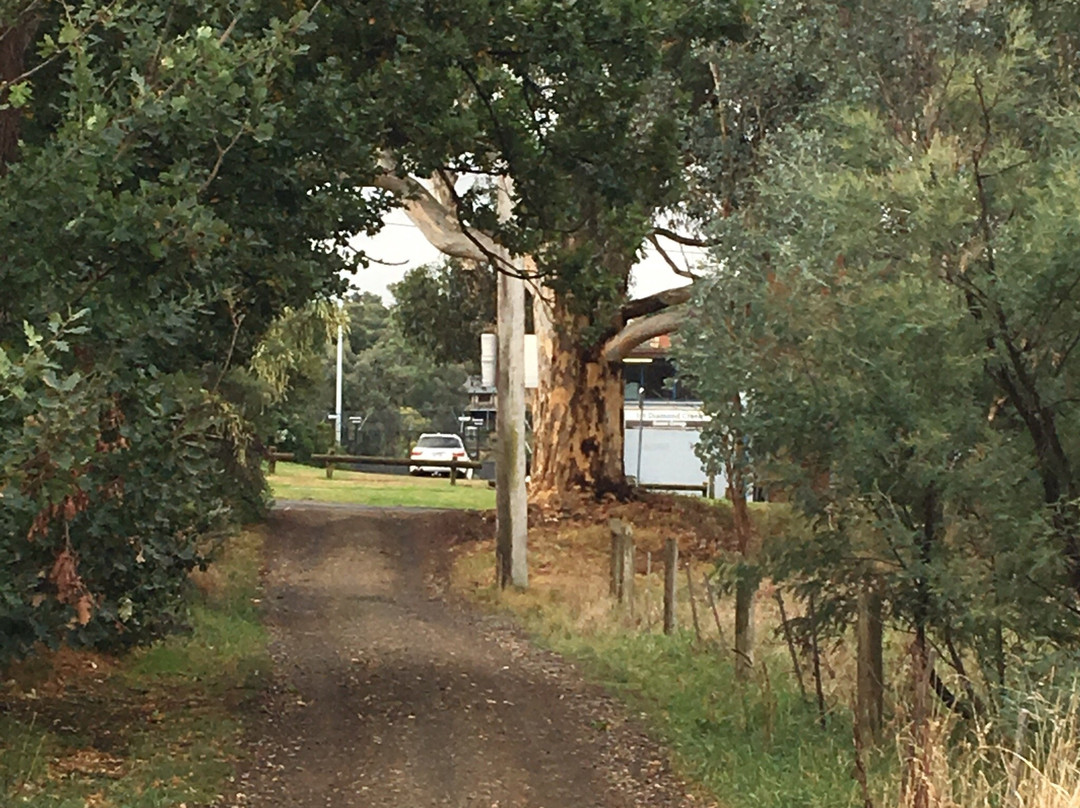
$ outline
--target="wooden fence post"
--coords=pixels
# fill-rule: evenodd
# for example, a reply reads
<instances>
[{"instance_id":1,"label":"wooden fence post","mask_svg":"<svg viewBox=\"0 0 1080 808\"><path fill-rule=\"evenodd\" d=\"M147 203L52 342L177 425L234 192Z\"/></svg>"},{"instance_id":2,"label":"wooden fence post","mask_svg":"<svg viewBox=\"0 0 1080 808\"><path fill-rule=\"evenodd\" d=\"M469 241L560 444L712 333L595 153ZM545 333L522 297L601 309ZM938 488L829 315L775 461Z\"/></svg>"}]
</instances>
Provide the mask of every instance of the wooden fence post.
<instances>
[{"instance_id":1,"label":"wooden fence post","mask_svg":"<svg viewBox=\"0 0 1080 808\"><path fill-rule=\"evenodd\" d=\"M632 611L633 592L635 571L634 554L635 550L632 527L618 519L612 519L609 523L611 534L611 572L610 591L620 605Z\"/></svg>"},{"instance_id":2,"label":"wooden fence post","mask_svg":"<svg viewBox=\"0 0 1080 808\"><path fill-rule=\"evenodd\" d=\"M325 468L326 476L326 480L332 480L334 471L334 463L327 459Z\"/></svg>"},{"instance_id":3,"label":"wooden fence post","mask_svg":"<svg viewBox=\"0 0 1080 808\"><path fill-rule=\"evenodd\" d=\"M623 560L622 547L622 522L617 519L610 519L609 526L611 536L609 593L612 598L619 599L622 577L621 565Z\"/></svg>"},{"instance_id":4,"label":"wooden fence post","mask_svg":"<svg viewBox=\"0 0 1080 808\"><path fill-rule=\"evenodd\" d=\"M665 540L664 557L665 572L664 583L664 633L668 635L673 634L676 628L676 589L678 562L678 545L675 539L670 538Z\"/></svg>"},{"instance_id":5,"label":"wooden fence post","mask_svg":"<svg viewBox=\"0 0 1080 808\"><path fill-rule=\"evenodd\" d=\"M268 475L272 475L276 473L276 464L277 460L276 455L276 446L272 445L268 447L267 455L268 471Z\"/></svg>"},{"instance_id":6,"label":"wooden fence post","mask_svg":"<svg viewBox=\"0 0 1080 808\"><path fill-rule=\"evenodd\" d=\"M635 547L632 526L628 524L624 524L622 543L622 554L623 558L620 568L622 579L620 589L620 602L627 612L633 613L633 606L635 568Z\"/></svg>"},{"instance_id":7,"label":"wooden fence post","mask_svg":"<svg viewBox=\"0 0 1080 808\"><path fill-rule=\"evenodd\" d=\"M457 479L457 464L456 459L452 459L449 472L449 480L451 486L455 486Z\"/></svg>"},{"instance_id":8,"label":"wooden fence post","mask_svg":"<svg viewBox=\"0 0 1080 808\"><path fill-rule=\"evenodd\" d=\"M859 593L858 599L856 633L857 643L857 676L856 715L863 738L879 741L883 722L883 658L882 643L883 637L882 596L873 583L867 582Z\"/></svg>"},{"instance_id":9,"label":"wooden fence post","mask_svg":"<svg viewBox=\"0 0 1080 808\"><path fill-rule=\"evenodd\" d=\"M691 559L687 558L686 571L688 587L688 598L690 602L693 625L696 638L699 644L703 641L703 637L700 625L698 614L692 574L692 566Z\"/></svg>"}]
</instances>

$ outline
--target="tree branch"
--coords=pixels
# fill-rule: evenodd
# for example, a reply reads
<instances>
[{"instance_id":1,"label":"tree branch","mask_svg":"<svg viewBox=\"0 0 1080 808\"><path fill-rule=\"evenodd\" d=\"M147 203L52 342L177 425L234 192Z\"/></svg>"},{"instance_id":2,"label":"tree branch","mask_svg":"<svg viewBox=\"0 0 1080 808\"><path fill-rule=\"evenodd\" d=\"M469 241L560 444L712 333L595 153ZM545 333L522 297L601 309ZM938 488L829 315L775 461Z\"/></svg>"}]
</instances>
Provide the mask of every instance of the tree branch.
<instances>
[{"instance_id":1,"label":"tree branch","mask_svg":"<svg viewBox=\"0 0 1080 808\"><path fill-rule=\"evenodd\" d=\"M685 305L677 305L665 309L653 315L637 319L628 324L605 344L603 351L604 359L610 362L621 361L636 347L656 336L676 332L690 313L690 307Z\"/></svg>"},{"instance_id":2,"label":"tree branch","mask_svg":"<svg viewBox=\"0 0 1080 808\"><path fill-rule=\"evenodd\" d=\"M662 258L673 272L678 275L693 280L697 280L698 276L688 270L682 268L677 265L660 243L655 233L648 235L649 240Z\"/></svg>"},{"instance_id":3,"label":"tree branch","mask_svg":"<svg viewBox=\"0 0 1080 808\"><path fill-rule=\"evenodd\" d=\"M435 248L448 256L488 263L490 254L498 254L502 249L488 234L478 233L466 234L458 219L415 178L398 176L394 171L395 164L392 158L385 156L379 162L383 172L375 176L372 184L376 187L390 192L399 199L406 214Z\"/></svg>"},{"instance_id":4,"label":"tree branch","mask_svg":"<svg viewBox=\"0 0 1080 808\"><path fill-rule=\"evenodd\" d=\"M663 227L653 227L653 236L661 236L681 245L688 246L706 248L716 246L717 242L700 239L681 234Z\"/></svg>"},{"instance_id":5,"label":"tree branch","mask_svg":"<svg viewBox=\"0 0 1080 808\"><path fill-rule=\"evenodd\" d=\"M645 298L630 301L623 306L621 313L624 322L656 313L670 307L688 302L692 298L695 285L691 284L663 291Z\"/></svg>"}]
</instances>

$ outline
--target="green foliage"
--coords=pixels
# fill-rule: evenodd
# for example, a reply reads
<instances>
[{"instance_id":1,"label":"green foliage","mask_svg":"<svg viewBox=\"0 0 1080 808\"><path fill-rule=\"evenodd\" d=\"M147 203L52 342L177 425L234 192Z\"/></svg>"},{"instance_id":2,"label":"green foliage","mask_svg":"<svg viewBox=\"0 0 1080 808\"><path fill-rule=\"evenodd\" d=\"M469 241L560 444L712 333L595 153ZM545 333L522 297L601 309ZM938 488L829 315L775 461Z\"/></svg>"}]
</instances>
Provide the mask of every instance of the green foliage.
<instances>
[{"instance_id":1,"label":"green foliage","mask_svg":"<svg viewBox=\"0 0 1080 808\"><path fill-rule=\"evenodd\" d=\"M425 178L440 171L448 180L467 173L481 179L458 190L453 201L462 222L494 233L512 252L534 256L546 281L581 315L593 317L606 329L626 294L626 276L657 211L675 207L680 200L684 173L683 130L688 110L700 108L708 94L708 71L693 49L697 41L720 43L739 32L740 8L732 2L685 3L668 0L607 0L589 3L557 1L499 3L471 0L417 9L393 2L370 3L362 14L324 5L317 17L334 36L314 46L325 72L340 75L342 83L355 82L349 96L388 99L378 113L384 145L402 170ZM517 203L510 221L500 222L490 176L512 176Z\"/></svg>"},{"instance_id":2,"label":"green foliage","mask_svg":"<svg viewBox=\"0 0 1080 808\"><path fill-rule=\"evenodd\" d=\"M494 273L490 269L464 266L459 262L448 261L439 265L419 267L409 271L402 280L391 288L395 301L393 317L399 331L407 342L438 363L451 363L479 367L479 335L485 330L494 330L496 289Z\"/></svg>"},{"instance_id":3,"label":"green foliage","mask_svg":"<svg viewBox=\"0 0 1080 808\"><path fill-rule=\"evenodd\" d=\"M347 305L353 327L345 356L344 407L348 412L366 418L357 439L352 445L359 453L405 456L417 434L424 431L457 432L459 427L457 416L463 412L468 400L464 388L469 366L440 362L424 352L419 352L404 334L393 313L374 295L360 295Z\"/></svg>"},{"instance_id":4,"label":"green foliage","mask_svg":"<svg viewBox=\"0 0 1080 808\"><path fill-rule=\"evenodd\" d=\"M716 223L719 268L700 300L700 318L688 331L682 362L715 420L701 442L703 456L719 464L730 451L732 434L747 436L757 480L787 494L813 527L809 542L793 536L769 549L766 572L819 599L823 624L839 632L850 620L856 592L870 579L883 588L893 621L903 629L925 628L961 674L976 659L988 694L1044 671L1080 638L1074 603L1077 577L1077 410L1075 400L1077 312L1075 225L1080 198L1074 158L1080 106L1060 95L1060 81L1074 78L1075 31L1057 28L1053 15L1030 14L1022 3L878 6L864 19L827 4L803 22L813 41L798 41L796 70L817 76L823 89L799 114L798 124L766 132L765 169L754 181L746 211ZM844 58L828 66L814 58L817 44L844 42ZM885 32L908 29L906 40ZM903 28L880 26L887 17Z\"/></svg>"},{"instance_id":5,"label":"green foliage","mask_svg":"<svg viewBox=\"0 0 1080 808\"><path fill-rule=\"evenodd\" d=\"M143 641L184 623L187 572L206 562L206 534L222 524L228 501L218 475L222 451L234 458L243 451L245 438L231 410L182 377L162 376L124 393L109 391L109 373L62 370L68 340L81 339L80 326L69 327L54 317L47 340L28 327L28 350L13 359L0 351L0 430L5 437L0 453L3 507L0 511L0 549L7 574L2 582L0 659L23 655L37 642L105 645ZM132 410L148 412L152 416L129 422L124 413Z\"/></svg>"},{"instance_id":6,"label":"green foliage","mask_svg":"<svg viewBox=\"0 0 1080 808\"><path fill-rule=\"evenodd\" d=\"M230 535L227 548L208 573L200 576L201 589L193 604L190 634L173 637L119 661L116 667L101 665L91 672L85 663L103 661L74 657L80 665L60 664L57 676L64 676L63 687L42 689L40 680L27 680L27 693L7 683L6 710L0 718L0 797L5 804L35 807L81 806L98 801L133 808L213 802L234 770L232 762L241 751L241 729L233 712L237 703L253 697L270 670L266 634L252 600L258 597L262 539L256 534ZM63 722L42 721L43 714L64 716ZM40 672L51 662L47 657L35 665Z\"/></svg>"},{"instance_id":7,"label":"green foliage","mask_svg":"<svg viewBox=\"0 0 1080 808\"><path fill-rule=\"evenodd\" d=\"M215 531L228 519L256 517L266 506L254 421L285 388L283 371L298 372L296 363L268 361L280 342L279 316L342 288L339 272L358 263L338 248L355 232L372 229L382 205L359 197L366 161L343 167L325 157L328 137L347 159L369 143L355 127L346 138L304 123L325 101L297 67L314 32L306 13L260 5L192 1L163 5L143 2L105 7L97 3L32 5L34 39L22 57L31 91L17 93L20 143L0 156L0 284L6 292L0 306L0 495L0 551L6 575L0 587L0 662L26 652L35 642L113 645L145 640L184 623L188 572L204 563ZM262 346L253 372L246 367Z\"/></svg>"}]
</instances>

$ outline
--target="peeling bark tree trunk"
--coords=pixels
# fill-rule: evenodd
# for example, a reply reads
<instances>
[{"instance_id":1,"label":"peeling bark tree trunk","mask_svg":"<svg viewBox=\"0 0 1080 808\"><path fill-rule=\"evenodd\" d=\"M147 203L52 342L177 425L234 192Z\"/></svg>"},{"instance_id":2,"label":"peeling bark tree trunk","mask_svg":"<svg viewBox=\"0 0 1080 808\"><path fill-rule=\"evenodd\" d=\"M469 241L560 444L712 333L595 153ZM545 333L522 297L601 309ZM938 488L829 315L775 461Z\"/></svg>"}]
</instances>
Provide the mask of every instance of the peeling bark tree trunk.
<instances>
[{"instance_id":1,"label":"peeling bark tree trunk","mask_svg":"<svg viewBox=\"0 0 1080 808\"><path fill-rule=\"evenodd\" d=\"M32 39L37 24L36 20L26 19L10 24L0 18L0 85L5 86L23 74L25 67L25 53ZM7 165L15 159L18 150L19 128L22 112L18 108L0 109L0 176L6 172ZM0 105L8 101L8 92L0 89Z\"/></svg>"},{"instance_id":2,"label":"peeling bark tree trunk","mask_svg":"<svg viewBox=\"0 0 1080 808\"><path fill-rule=\"evenodd\" d=\"M530 499L543 506L558 507L584 492L598 495L610 492L623 496L630 494L624 475L623 380L621 363L607 361L602 357L603 344L585 345L580 335L588 323L586 318L569 313L559 300L545 302L538 295L533 309L539 355L539 384L533 408L534 452L530 483Z\"/></svg>"}]
</instances>

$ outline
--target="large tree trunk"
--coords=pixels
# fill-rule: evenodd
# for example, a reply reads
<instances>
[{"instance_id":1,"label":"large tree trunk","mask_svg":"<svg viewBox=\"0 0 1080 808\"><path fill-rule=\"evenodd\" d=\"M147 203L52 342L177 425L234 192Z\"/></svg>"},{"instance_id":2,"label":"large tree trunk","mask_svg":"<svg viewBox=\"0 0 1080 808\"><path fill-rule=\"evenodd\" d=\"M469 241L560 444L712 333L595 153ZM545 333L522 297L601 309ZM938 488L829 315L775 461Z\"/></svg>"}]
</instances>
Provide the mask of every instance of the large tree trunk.
<instances>
[{"instance_id":1,"label":"large tree trunk","mask_svg":"<svg viewBox=\"0 0 1080 808\"><path fill-rule=\"evenodd\" d=\"M570 504L583 493L598 495L611 492L621 496L630 494L624 473L623 456L624 435L623 414L624 388L621 363L603 359L603 344L588 344L581 335L589 324L587 318L570 313L561 301L545 295L537 295L534 307L534 317L539 356L539 384L533 406L533 459L530 484L530 500L545 507L559 507Z\"/></svg>"}]
</instances>

